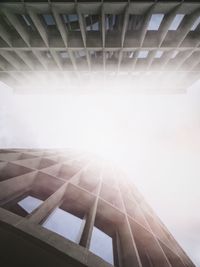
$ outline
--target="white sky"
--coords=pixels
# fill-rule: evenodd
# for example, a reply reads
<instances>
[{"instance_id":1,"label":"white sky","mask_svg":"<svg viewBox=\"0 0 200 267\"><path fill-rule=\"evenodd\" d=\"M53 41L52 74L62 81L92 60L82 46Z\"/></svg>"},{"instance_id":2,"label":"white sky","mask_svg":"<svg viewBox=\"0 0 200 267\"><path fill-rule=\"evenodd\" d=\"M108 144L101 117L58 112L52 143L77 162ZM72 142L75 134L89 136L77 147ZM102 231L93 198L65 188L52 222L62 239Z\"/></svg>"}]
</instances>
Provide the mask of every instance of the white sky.
<instances>
[{"instance_id":1,"label":"white sky","mask_svg":"<svg viewBox=\"0 0 200 267\"><path fill-rule=\"evenodd\" d=\"M171 95L89 95L14 95L4 84L0 85L0 147L71 147L93 152L114 161L126 171L147 200L196 264L200 267L200 195L199 191L200 185L200 83L196 83L189 89L187 94Z\"/></svg>"}]
</instances>

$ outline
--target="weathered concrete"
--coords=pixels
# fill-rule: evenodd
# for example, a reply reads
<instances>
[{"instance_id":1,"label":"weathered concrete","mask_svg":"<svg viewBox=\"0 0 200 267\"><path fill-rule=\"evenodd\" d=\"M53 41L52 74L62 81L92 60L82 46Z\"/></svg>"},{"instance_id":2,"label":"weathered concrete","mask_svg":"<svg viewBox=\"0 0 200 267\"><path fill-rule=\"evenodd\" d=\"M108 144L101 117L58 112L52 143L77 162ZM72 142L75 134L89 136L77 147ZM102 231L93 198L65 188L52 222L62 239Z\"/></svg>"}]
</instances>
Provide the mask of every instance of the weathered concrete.
<instances>
[{"instance_id":1,"label":"weathered concrete","mask_svg":"<svg viewBox=\"0 0 200 267\"><path fill-rule=\"evenodd\" d=\"M143 267L184 267L194 267L194 265L179 245L134 186L127 182L123 174L109 165L94 158L90 162L87 155L81 157L70 154L72 159L70 164L67 150L60 151L56 150L15 150L11 153L7 150L1 150L0 154L2 170L8 162L17 171L16 164L20 167L26 166L26 174L15 177L5 176L5 172L0 172L0 179L2 174L4 179L0 183L0 195L1 199L0 218L0 234L1 266L69 266L108 267L112 265L90 252L90 247L93 227L96 227L112 238L113 244L114 265L118 267L128 267L132 266ZM77 244L43 227L41 223L58 207L84 220L83 226L80 230L80 240ZM43 203L29 214L17 203L28 195L41 199ZM62 169L62 178L58 175ZM66 225L66 227L73 227L73 225ZM40 161L43 156L44 161ZM73 173L70 178L69 173Z\"/></svg>"},{"instance_id":2,"label":"weathered concrete","mask_svg":"<svg viewBox=\"0 0 200 267\"><path fill-rule=\"evenodd\" d=\"M47 2L39 1L31 3L26 0L22 2L16 1L1 1L0 6L0 79L10 84L16 88L16 93L21 91L25 81L27 92L31 91L31 82L34 76L39 78L41 74L44 79L48 80L50 71L52 76L59 76L61 91L66 92L66 84L70 84L71 88L79 88L83 83L85 74L90 77L92 89L95 85L97 72L106 83L108 88L108 81L112 78L113 72L117 75L121 73L126 74L127 88L128 92L135 92L132 84L128 86L130 76L139 91L149 89L159 92L182 92L193 82L200 78L200 44L199 25L194 31L190 30L200 15L200 5L199 1L120 1L84 1L51 1ZM154 14L163 14L164 18L156 31L148 28L151 18ZM177 14L185 15L177 30L168 30ZM150 85L142 82L147 79L152 80L148 72L153 72L152 76L157 80ZM140 51L149 51L147 57L143 58L138 57ZM159 58L155 57L157 51L162 51L163 55ZM165 77L166 81L158 85L156 81ZM180 54L173 59L172 55L176 50ZM167 73L177 71L176 78ZM192 64L191 59L195 55L196 63ZM72 22L70 15L74 15ZM113 86L118 87L116 82ZM46 19L43 14L48 15ZM135 76L139 72L139 77ZM179 77L180 72L183 76Z\"/></svg>"}]
</instances>

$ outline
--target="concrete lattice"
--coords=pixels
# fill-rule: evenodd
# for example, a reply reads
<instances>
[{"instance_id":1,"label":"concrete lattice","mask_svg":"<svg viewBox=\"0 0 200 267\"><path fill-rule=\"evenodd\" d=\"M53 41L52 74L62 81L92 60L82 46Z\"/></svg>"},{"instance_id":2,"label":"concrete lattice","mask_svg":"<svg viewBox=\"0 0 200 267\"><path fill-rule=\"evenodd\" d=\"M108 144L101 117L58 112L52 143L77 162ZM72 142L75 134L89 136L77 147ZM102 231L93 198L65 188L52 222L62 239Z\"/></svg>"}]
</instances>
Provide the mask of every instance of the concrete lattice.
<instances>
[{"instance_id":1,"label":"concrete lattice","mask_svg":"<svg viewBox=\"0 0 200 267\"><path fill-rule=\"evenodd\" d=\"M108 80L112 79L112 86L117 86L119 80L123 80L131 91L140 90L144 87L149 86L160 92L167 90L171 92L182 92L193 82L199 79L200 65L200 26L199 22L200 12L200 1L130 1L82 1L30 1L26 0L18 1L1 1L0 6L0 79L8 83L18 91L22 90L22 84L26 83L26 89L28 93L31 76L44 82L40 87L45 87L45 76L48 81L52 77L57 76L60 82L60 87L78 88L84 79L93 87L98 77L102 83ZM159 18L151 16L161 15L159 23ZM143 83L148 79L148 85ZM153 26L149 26L153 20Z\"/></svg>"},{"instance_id":2,"label":"concrete lattice","mask_svg":"<svg viewBox=\"0 0 200 267\"><path fill-rule=\"evenodd\" d=\"M0 232L1 266L87 266L94 267L112 266L89 250L93 228L97 227L112 238L113 248L114 265L121 267L193 267L194 265L164 225L145 201L134 185L128 183L123 173L116 167L111 166L108 162L102 161L96 157L78 153L68 150L31 150L14 149L12 150L0 150ZM42 224L57 207L84 220L83 226L80 235L80 242L76 244L57 234L44 228ZM44 201L38 207L29 214L18 203L27 196L31 196Z\"/></svg>"}]
</instances>

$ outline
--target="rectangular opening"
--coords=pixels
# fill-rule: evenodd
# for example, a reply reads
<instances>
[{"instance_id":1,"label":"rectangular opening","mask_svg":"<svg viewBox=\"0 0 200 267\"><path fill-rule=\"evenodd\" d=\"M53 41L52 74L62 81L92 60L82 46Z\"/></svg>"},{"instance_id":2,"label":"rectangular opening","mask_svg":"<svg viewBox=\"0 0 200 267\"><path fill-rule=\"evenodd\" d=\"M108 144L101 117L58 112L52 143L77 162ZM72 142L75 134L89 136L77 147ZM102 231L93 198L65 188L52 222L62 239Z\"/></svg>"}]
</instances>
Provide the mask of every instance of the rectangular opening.
<instances>
[{"instance_id":1,"label":"rectangular opening","mask_svg":"<svg viewBox=\"0 0 200 267\"><path fill-rule=\"evenodd\" d=\"M99 31L100 29L99 25L100 17L99 15L84 15L85 19L86 29L88 31Z\"/></svg>"},{"instance_id":2,"label":"rectangular opening","mask_svg":"<svg viewBox=\"0 0 200 267\"><path fill-rule=\"evenodd\" d=\"M168 30L172 30L173 31L177 30L179 26L185 15L183 14L177 14L171 24Z\"/></svg>"},{"instance_id":3,"label":"rectangular opening","mask_svg":"<svg viewBox=\"0 0 200 267\"><path fill-rule=\"evenodd\" d=\"M48 26L52 26L56 24L55 23L53 16L50 14L43 14L42 16L44 20L46 25Z\"/></svg>"},{"instance_id":4,"label":"rectangular opening","mask_svg":"<svg viewBox=\"0 0 200 267\"><path fill-rule=\"evenodd\" d=\"M105 26L106 30L113 30L113 27L115 23L116 17L115 15L111 14L107 14L105 17Z\"/></svg>"},{"instance_id":5,"label":"rectangular opening","mask_svg":"<svg viewBox=\"0 0 200 267\"><path fill-rule=\"evenodd\" d=\"M63 51L59 52L60 56L62 59L66 59L70 58L68 52L66 51Z\"/></svg>"},{"instance_id":6,"label":"rectangular opening","mask_svg":"<svg viewBox=\"0 0 200 267\"><path fill-rule=\"evenodd\" d=\"M78 16L77 14L69 14L71 15L66 14L62 14L62 18L64 23L66 24L68 31L80 31L80 28Z\"/></svg>"},{"instance_id":7,"label":"rectangular opening","mask_svg":"<svg viewBox=\"0 0 200 267\"><path fill-rule=\"evenodd\" d=\"M157 51L155 55L155 58L161 58L163 54L163 51Z\"/></svg>"},{"instance_id":8,"label":"rectangular opening","mask_svg":"<svg viewBox=\"0 0 200 267\"><path fill-rule=\"evenodd\" d=\"M68 212L65 211L60 208L56 208L45 221L42 225L46 228L70 240L76 243L79 243L81 237L83 226L84 221Z\"/></svg>"},{"instance_id":9,"label":"rectangular opening","mask_svg":"<svg viewBox=\"0 0 200 267\"><path fill-rule=\"evenodd\" d=\"M30 214L32 212L43 203L43 201L39 199L32 196L28 196L24 198L17 203L19 206L27 212L27 214Z\"/></svg>"},{"instance_id":10,"label":"rectangular opening","mask_svg":"<svg viewBox=\"0 0 200 267\"><path fill-rule=\"evenodd\" d=\"M76 59L86 58L84 57L86 57L86 53L85 50L78 50L80 51L76 50L78 51L74 51L74 55Z\"/></svg>"},{"instance_id":11,"label":"rectangular opening","mask_svg":"<svg viewBox=\"0 0 200 267\"><path fill-rule=\"evenodd\" d=\"M148 28L146 29L151 30L158 30L163 19L164 15L165 14L152 14L150 21L148 25Z\"/></svg>"},{"instance_id":12,"label":"rectangular opening","mask_svg":"<svg viewBox=\"0 0 200 267\"><path fill-rule=\"evenodd\" d=\"M25 193L11 200L3 205L2 208L7 210L20 216L25 217L35 210L35 209L43 203L43 201L37 197L31 194L33 193L29 192L25 192Z\"/></svg>"},{"instance_id":13,"label":"rectangular opening","mask_svg":"<svg viewBox=\"0 0 200 267\"><path fill-rule=\"evenodd\" d=\"M127 29L131 31L131 30L136 31L140 30L143 22L144 18L142 15L130 14L129 17Z\"/></svg>"},{"instance_id":14,"label":"rectangular opening","mask_svg":"<svg viewBox=\"0 0 200 267\"><path fill-rule=\"evenodd\" d=\"M114 265L113 245L113 239L105 233L94 226L92 233L92 236L89 250L106 261L111 264Z\"/></svg>"},{"instance_id":15,"label":"rectangular opening","mask_svg":"<svg viewBox=\"0 0 200 267\"><path fill-rule=\"evenodd\" d=\"M193 25L191 29L191 31L195 31L200 23L200 16L199 16Z\"/></svg>"},{"instance_id":16,"label":"rectangular opening","mask_svg":"<svg viewBox=\"0 0 200 267\"><path fill-rule=\"evenodd\" d=\"M141 51L139 51L138 58L147 58L149 51L145 50Z\"/></svg>"},{"instance_id":17,"label":"rectangular opening","mask_svg":"<svg viewBox=\"0 0 200 267\"><path fill-rule=\"evenodd\" d=\"M122 14L116 14L118 15L112 14L106 14L105 19L105 26L106 30L113 31L118 31L122 29L123 25L123 18Z\"/></svg>"}]
</instances>

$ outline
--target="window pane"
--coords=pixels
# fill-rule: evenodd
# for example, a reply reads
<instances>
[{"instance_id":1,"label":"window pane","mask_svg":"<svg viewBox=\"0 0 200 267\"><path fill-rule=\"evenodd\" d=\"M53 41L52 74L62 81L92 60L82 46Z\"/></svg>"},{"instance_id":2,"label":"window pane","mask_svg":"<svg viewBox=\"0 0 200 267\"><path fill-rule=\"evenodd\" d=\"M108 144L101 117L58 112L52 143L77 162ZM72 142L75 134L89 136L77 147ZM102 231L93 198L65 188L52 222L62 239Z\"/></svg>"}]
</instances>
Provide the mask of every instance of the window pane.
<instances>
[{"instance_id":1,"label":"window pane","mask_svg":"<svg viewBox=\"0 0 200 267\"><path fill-rule=\"evenodd\" d=\"M148 27L148 30L158 30L162 21L162 20L164 16L164 14L153 14L151 17Z\"/></svg>"},{"instance_id":2,"label":"window pane","mask_svg":"<svg viewBox=\"0 0 200 267\"><path fill-rule=\"evenodd\" d=\"M18 202L18 205L24 209L27 213L30 213L38 207L39 205L43 203L43 201L39 199L35 198L31 196L28 196L22 200Z\"/></svg>"},{"instance_id":3,"label":"window pane","mask_svg":"<svg viewBox=\"0 0 200 267\"><path fill-rule=\"evenodd\" d=\"M55 25L55 22L52 15L48 14L44 14L43 17L47 26L50 26Z\"/></svg>"},{"instance_id":4,"label":"window pane","mask_svg":"<svg viewBox=\"0 0 200 267\"><path fill-rule=\"evenodd\" d=\"M146 58L148 55L148 51L144 50L145 51L140 51L138 55L138 58Z\"/></svg>"},{"instance_id":5,"label":"window pane","mask_svg":"<svg viewBox=\"0 0 200 267\"><path fill-rule=\"evenodd\" d=\"M95 226L93 229L91 241L90 247L90 251L99 256L106 261L112 264L113 264L114 260L113 259L113 249L112 238L97 228Z\"/></svg>"},{"instance_id":6,"label":"window pane","mask_svg":"<svg viewBox=\"0 0 200 267\"><path fill-rule=\"evenodd\" d=\"M177 30L177 29L179 26L184 16L183 14L177 14L174 19L169 28L169 30Z\"/></svg>"},{"instance_id":7,"label":"window pane","mask_svg":"<svg viewBox=\"0 0 200 267\"><path fill-rule=\"evenodd\" d=\"M74 242L79 243L80 239L80 232L82 228L82 224L83 220L59 208L56 208L43 224L44 227Z\"/></svg>"},{"instance_id":8,"label":"window pane","mask_svg":"<svg viewBox=\"0 0 200 267\"><path fill-rule=\"evenodd\" d=\"M161 58L163 54L163 51L157 51L155 57L156 58Z\"/></svg>"}]
</instances>

